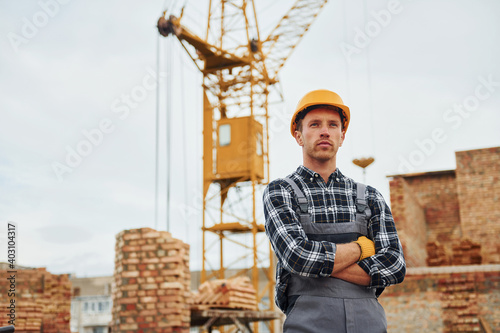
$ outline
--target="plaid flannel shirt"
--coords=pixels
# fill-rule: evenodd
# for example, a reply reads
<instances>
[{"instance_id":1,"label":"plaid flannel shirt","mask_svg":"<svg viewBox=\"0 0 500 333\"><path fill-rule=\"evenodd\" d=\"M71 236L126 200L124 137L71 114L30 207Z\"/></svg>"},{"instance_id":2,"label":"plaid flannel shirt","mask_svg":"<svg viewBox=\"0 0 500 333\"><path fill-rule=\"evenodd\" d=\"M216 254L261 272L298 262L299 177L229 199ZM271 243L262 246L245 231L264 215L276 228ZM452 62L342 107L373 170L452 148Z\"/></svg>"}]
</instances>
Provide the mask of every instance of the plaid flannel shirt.
<instances>
[{"instance_id":1,"label":"plaid flannel shirt","mask_svg":"<svg viewBox=\"0 0 500 333\"><path fill-rule=\"evenodd\" d=\"M309 240L301 227L297 212L298 205L291 186L282 179L277 179L267 186L263 195L266 233L278 258L276 274L276 303L281 310L286 311L286 288L291 273L309 277L329 277L333 270L336 250L336 244L330 242ZM406 270L406 266L401 246L391 212L383 197L375 188L367 186L366 199L372 214L368 227L369 236L375 243L376 254L359 262L359 266L371 276L370 288L377 288L377 297L387 286L403 282ZM342 174L338 169L330 175L326 184L321 176L308 168L301 166L289 176L295 181L304 193L309 203L308 210L312 223L344 223L354 221L356 213L356 182Z\"/></svg>"}]
</instances>

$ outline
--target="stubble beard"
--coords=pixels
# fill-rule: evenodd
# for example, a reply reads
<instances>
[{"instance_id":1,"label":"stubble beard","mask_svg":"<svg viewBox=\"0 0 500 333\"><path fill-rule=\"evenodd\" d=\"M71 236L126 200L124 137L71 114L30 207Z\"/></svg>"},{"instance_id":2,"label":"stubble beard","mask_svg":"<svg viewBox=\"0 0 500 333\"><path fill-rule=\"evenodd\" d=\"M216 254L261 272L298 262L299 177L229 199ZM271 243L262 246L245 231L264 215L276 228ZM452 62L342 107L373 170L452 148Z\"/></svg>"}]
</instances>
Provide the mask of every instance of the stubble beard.
<instances>
[{"instance_id":1,"label":"stubble beard","mask_svg":"<svg viewBox=\"0 0 500 333\"><path fill-rule=\"evenodd\" d=\"M325 149L316 145L312 146L314 147L308 147L307 151L306 152L309 157L320 162L326 162L332 159L336 156L337 150L334 145L328 147L328 149Z\"/></svg>"}]
</instances>

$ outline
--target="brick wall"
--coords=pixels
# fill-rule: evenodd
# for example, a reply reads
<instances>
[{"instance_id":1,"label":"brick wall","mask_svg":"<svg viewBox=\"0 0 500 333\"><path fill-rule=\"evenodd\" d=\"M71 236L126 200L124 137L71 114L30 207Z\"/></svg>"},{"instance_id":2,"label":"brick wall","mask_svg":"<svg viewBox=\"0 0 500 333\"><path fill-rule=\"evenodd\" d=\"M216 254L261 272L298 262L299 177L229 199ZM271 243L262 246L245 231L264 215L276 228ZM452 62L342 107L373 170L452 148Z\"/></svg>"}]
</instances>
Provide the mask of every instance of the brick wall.
<instances>
[{"instance_id":1,"label":"brick wall","mask_svg":"<svg viewBox=\"0 0 500 333\"><path fill-rule=\"evenodd\" d=\"M6 309L10 304L10 299L15 299L15 328L16 332L70 333L71 286L68 274L56 275L47 272L45 268L37 268L35 269L17 269L15 273L10 273L6 270L0 270L0 296L0 309ZM10 288L10 281L6 278L15 275L15 296L11 298L8 296ZM10 325L8 322L10 318L6 315L6 311L0 311L0 326L6 326Z\"/></svg>"},{"instance_id":2,"label":"brick wall","mask_svg":"<svg viewBox=\"0 0 500 333\"><path fill-rule=\"evenodd\" d=\"M456 152L457 170L393 176L390 184L392 212L400 234L408 266L407 276L402 284L388 288L379 300L386 309L389 325L389 332L500 332L500 253L500 243L497 238L500 233L500 147ZM422 248L426 248L427 259L423 260ZM436 267L419 267L415 266L440 266ZM425 229L426 237L421 236Z\"/></svg>"},{"instance_id":3,"label":"brick wall","mask_svg":"<svg viewBox=\"0 0 500 333\"><path fill-rule=\"evenodd\" d=\"M486 325L494 332L500 332L500 278L500 265L478 265L474 266L460 266L409 268L404 282L386 289L379 299L386 312L388 323L388 332L410 332L415 333L422 332L481 332Z\"/></svg>"},{"instance_id":4,"label":"brick wall","mask_svg":"<svg viewBox=\"0 0 500 333\"><path fill-rule=\"evenodd\" d=\"M431 172L415 177L409 177L405 178L411 192L415 195L425 212L425 218L427 222L428 237L428 241L438 241L444 244L461 237L460 226L460 215L459 213L460 207L457 194L455 172L451 171L446 171L442 172Z\"/></svg>"},{"instance_id":5,"label":"brick wall","mask_svg":"<svg viewBox=\"0 0 500 333\"><path fill-rule=\"evenodd\" d=\"M401 177L397 177L390 182L391 208L400 239L402 243L406 261L408 267L412 267L425 266L426 258L427 254L425 246L421 245L427 243L427 228L425 218L425 213L410 187L405 179Z\"/></svg>"},{"instance_id":6,"label":"brick wall","mask_svg":"<svg viewBox=\"0 0 500 333\"><path fill-rule=\"evenodd\" d=\"M473 241L481 244L482 251L483 263L500 263L500 243L497 238L500 233L500 147L457 152L456 154L457 166L457 186L460 205L460 217L463 234Z\"/></svg>"},{"instance_id":7,"label":"brick wall","mask_svg":"<svg viewBox=\"0 0 500 333\"><path fill-rule=\"evenodd\" d=\"M409 258L408 267L427 266L426 258L427 254L426 247L428 242L437 243L443 251L452 254L453 242L461 239L462 235L460 220L460 206L458 198L455 170L405 175L397 175L390 181L391 205L398 230L401 228L404 232L401 240L405 250L405 256ZM417 227L407 227L417 223ZM425 238L421 233L426 232ZM425 225L423 229L420 224Z\"/></svg>"}]
</instances>

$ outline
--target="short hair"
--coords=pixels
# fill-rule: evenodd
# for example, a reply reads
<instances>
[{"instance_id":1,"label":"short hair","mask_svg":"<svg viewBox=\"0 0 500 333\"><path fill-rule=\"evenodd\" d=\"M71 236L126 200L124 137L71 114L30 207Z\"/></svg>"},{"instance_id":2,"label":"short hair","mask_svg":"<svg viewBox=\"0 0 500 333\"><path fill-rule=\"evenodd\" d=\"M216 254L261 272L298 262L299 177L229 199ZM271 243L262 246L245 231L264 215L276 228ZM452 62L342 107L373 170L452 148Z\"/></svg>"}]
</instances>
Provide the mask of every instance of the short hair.
<instances>
[{"instance_id":1,"label":"short hair","mask_svg":"<svg viewBox=\"0 0 500 333\"><path fill-rule=\"evenodd\" d=\"M343 110L340 108L335 106L322 104L318 104L320 105L313 105L308 107L304 109L298 113L295 119L296 126L295 130L301 132L302 132L302 122L306 115L306 114L315 109L322 108L324 108L330 110L337 111L341 119L341 125L343 130L345 127L346 117Z\"/></svg>"}]
</instances>

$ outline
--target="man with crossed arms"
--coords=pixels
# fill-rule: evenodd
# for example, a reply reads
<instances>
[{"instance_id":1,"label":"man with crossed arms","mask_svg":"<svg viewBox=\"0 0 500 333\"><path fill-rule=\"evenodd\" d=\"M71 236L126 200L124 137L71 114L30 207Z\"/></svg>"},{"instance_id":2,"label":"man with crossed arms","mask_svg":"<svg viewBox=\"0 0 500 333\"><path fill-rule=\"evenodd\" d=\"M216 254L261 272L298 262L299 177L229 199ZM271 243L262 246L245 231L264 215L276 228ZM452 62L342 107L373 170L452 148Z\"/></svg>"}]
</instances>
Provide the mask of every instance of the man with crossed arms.
<instances>
[{"instance_id":1,"label":"man with crossed arms","mask_svg":"<svg viewBox=\"0 0 500 333\"><path fill-rule=\"evenodd\" d=\"M291 121L291 132L303 152L303 165L285 179L274 180L266 188L263 195L266 233L278 258L275 302L287 316L283 328L285 333L352 332L386 332L387 328L385 313L377 298L387 286L403 282L406 270L402 249L391 212L381 194L372 187L359 184L342 174L337 167L337 153L343 142L350 120L350 110L336 93L328 90L316 90L308 93L300 100Z\"/></svg>"}]
</instances>

